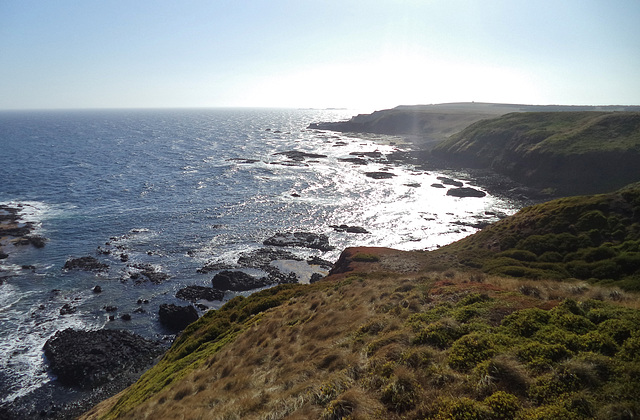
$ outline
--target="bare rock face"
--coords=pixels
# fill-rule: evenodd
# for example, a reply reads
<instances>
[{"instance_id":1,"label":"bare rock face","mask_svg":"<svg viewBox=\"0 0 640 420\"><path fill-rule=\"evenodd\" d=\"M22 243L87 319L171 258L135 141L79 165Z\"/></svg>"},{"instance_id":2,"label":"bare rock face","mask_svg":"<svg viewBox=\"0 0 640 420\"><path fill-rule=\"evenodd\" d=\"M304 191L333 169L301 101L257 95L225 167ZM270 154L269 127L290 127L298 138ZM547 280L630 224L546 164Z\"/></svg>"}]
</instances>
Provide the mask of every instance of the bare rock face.
<instances>
[{"instance_id":1,"label":"bare rock face","mask_svg":"<svg viewBox=\"0 0 640 420\"><path fill-rule=\"evenodd\" d=\"M57 380L63 385L87 389L91 389L111 381L115 377L146 369L163 350L161 343L148 340L131 332L105 329L94 331L84 331L67 329L58 332L44 344L44 352L52 372L57 376Z\"/></svg>"},{"instance_id":2,"label":"bare rock face","mask_svg":"<svg viewBox=\"0 0 640 420\"><path fill-rule=\"evenodd\" d=\"M184 306L180 306L173 304L161 304L159 310L159 319L162 325L163 325L171 330L182 331L188 325L198 320L199 316L197 310L192 305Z\"/></svg>"}]
</instances>

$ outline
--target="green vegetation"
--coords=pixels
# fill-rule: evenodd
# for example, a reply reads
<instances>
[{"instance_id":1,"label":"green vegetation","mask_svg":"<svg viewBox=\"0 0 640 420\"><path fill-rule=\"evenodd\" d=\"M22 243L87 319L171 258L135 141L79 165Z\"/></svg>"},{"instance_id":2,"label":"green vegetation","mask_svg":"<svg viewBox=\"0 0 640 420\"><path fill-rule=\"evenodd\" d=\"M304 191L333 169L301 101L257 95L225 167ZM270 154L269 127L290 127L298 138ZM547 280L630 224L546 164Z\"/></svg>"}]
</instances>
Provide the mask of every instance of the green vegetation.
<instances>
[{"instance_id":1,"label":"green vegetation","mask_svg":"<svg viewBox=\"0 0 640 420\"><path fill-rule=\"evenodd\" d=\"M104 419L116 418L122 413L129 411L138 404L177 382L186 375L215 356L221 348L233 341L240 333L248 328L253 324L260 321L260 313L268 309L279 305L301 292L302 287L298 285L282 285L256 293L247 298L239 296L231 300L218 311L209 311L196 322L188 326L160 361L142 376L138 382L128 389L126 395L121 398L111 411ZM173 398L180 400L184 396L181 391Z\"/></svg>"},{"instance_id":2,"label":"green vegetation","mask_svg":"<svg viewBox=\"0 0 640 420\"><path fill-rule=\"evenodd\" d=\"M614 285L624 289L640 291L640 184L633 184L614 193L599 195L564 198L523 209L518 214L497 223L474 235L435 252L435 254L456 255L463 265L480 269L485 273L531 279L578 279L604 285Z\"/></svg>"},{"instance_id":3,"label":"green vegetation","mask_svg":"<svg viewBox=\"0 0 640 420\"><path fill-rule=\"evenodd\" d=\"M640 113L634 112L526 112L508 114L494 119L479 121L437 145L433 150L434 155L447 158L467 166L491 168L528 184L541 188L549 188L565 194L588 193L610 191L640 179L640 167L636 164L640 159Z\"/></svg>"}]
</instances>

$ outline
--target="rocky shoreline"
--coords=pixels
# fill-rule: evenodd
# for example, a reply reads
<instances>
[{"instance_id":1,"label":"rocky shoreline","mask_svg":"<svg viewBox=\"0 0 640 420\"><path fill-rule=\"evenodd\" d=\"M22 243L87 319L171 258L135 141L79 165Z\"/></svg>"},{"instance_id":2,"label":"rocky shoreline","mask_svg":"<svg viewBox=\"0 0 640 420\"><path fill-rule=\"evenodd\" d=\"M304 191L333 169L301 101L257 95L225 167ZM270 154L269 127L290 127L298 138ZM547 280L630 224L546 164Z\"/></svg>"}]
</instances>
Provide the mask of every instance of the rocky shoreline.
<instances>
[{"instance_id":1,"label":"rocky shoreline","mask_svg":"<svg viewBox=\"0 0 640 420\"><path fill-rule=\"evenodd\" d=\"M32 246L40 249L46 245L47 239L42 236L33 233L37 225L33 222L23 221L23 211L29 206L18 202L17 204L0 204L0 285L10 276L5 274L1 262L7 259L13 251L14 247L25 246ZM21 267L24 269L30 269L30 267Z\"/></svg>"},{"instance_id":2,"label":"rocky shoreline","mask_svg":"<svg viewBox=\"0 0 640 420\"><path fill-rule=\"evenodd\" d=\"M213 275L210 287L191 285L178 290L174 296L189 303L185 305L163 305L156 307L160 323L172 334L177 334L211 306L211 302L221 301L226 291L248 291L279 284L294 283L313 283L327 275L333 264L317 257L303 258L283 248L298 248L325 251L335 249L325 234L292 230L274 234L263 241L262 248L238 256L236 264L212 260L198 269L199 273ZM62 419L71 418L98 401L116 393L138 378L139 372L130 370L122 363L101 366L96 372L88 374L88 378L110 378L105 384L101 379L69 380L65 371L90 371L94 368L86 361L93 360L99 365L103 354L112 354L115 359L123 358L127 347L137 348L144 356L139 366L149 366L156 347L168 346L169 341L153 344L147 343L140 337L121 336L110 329L104 329L101 338L110 342L99 347L93 346L92 331L59 332L61 336L80 334L79 342L87 341L88 346L76 349L81 357L74 359L69 357L71 348L63 346L53 347L54 337L45 347L50 370L59 377L33 394L17 400L9 406L0 407L0 418L29 418L33 416ZM127 249L121 244L121 237L112 237L92 255L68 258L62 269L68 271L76 270L97 273L109 273L112 265L122 266L120 282L160 284L170 279L170 275L149 264L130 261ZM352 154L353 164L362 165L370 162L415 163L419 153L397 150L389 156L376 151ZM323 155L304 152L290 151L277 154L288 158L282 164L290 165L311 163L310 159L323 159ZM465 183L452 171L450 176L441 178L437 188L461 189ZM367 227L342 224L329 226L336 231L350 234L367 235ZM23 236L12 236L8 243L25 244L23 240L31 235L34 225L20 231ZM369 172L372 182L394 176L392 172ZM75 312L75 306L71 303L60 309L60 317ZM501 190L505 195L515 192L497 183L485 189ZM467 187L465 197L481 196L485 192ZM106 306L104 310L110 314L109 319L114 320L118 307ZM63 392L62 388L77 389L74 399ZM421 166L433 169L438 166L421 160ZM131 313L119 314L121 320L131 320ZM261 270L266 275L256 276L252 271ZM101 293L102 289L97 285L92 292ZM20 233L11 227L7 232ZM7 211L8 216L19 213ZM19 219L16 215L12 220L17 223ZM238 163L248 163L249 159ZM147 303L139 299L139 304Z\"/></svg>"}]
</instances>

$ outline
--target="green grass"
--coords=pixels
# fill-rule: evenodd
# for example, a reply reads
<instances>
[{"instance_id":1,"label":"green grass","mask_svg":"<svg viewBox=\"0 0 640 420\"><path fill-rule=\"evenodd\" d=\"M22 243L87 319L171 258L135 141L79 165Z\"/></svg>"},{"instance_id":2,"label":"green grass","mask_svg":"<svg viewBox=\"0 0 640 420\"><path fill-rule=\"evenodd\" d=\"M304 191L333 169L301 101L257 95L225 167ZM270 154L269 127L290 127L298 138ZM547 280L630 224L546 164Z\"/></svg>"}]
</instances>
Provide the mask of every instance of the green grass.
<instances>
[{"instance_id":1,"label":"green grass","mask_svg":"<svg viewBox=\"0 0 640 420\"><path fill-rule=\"evenodd\" d=\"M470 237L434 252L435 255L456 255L461 264L468 267L479 268L487 274L501 275L532 279L576 279L613 286L618 286L626 290L640 291L640 184L634 184L613 193L597 195L563 198L523 209L515 215L499 222Z\"/></svg>"},{"instance_id":2,"label":"green grass","mask_svg":"<svg viewBox=\"0 0 640 420\"><path fill-rule=\"evenodd\" d=\"M489 168L536 187L556 190L563 194L589 193L609 191L640 180L640 169L637 164L640 157L640 113L635 112L527 112L509 114L493 119L480 121L440 143L433 150L433 154L473 167Z\"/></svg>"}]
</instances>

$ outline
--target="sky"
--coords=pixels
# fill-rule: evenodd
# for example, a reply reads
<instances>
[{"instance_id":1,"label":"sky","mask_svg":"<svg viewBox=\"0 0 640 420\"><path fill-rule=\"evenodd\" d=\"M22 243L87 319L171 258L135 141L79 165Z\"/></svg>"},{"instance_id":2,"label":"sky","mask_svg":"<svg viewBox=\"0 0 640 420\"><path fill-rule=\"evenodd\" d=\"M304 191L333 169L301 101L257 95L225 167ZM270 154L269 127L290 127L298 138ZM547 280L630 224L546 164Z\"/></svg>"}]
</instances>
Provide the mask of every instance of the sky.
<instances>
[{"instance_id":1,"label":"sky","mask_svg":"<svg viewBox=\"0 0 640 420\"><path fill-rule=\"evenodd\" d=\"M0 0L0 109L239 107L347 108L373 110L403 105L474 101L531 104L620 105L640 104L640 0L319 0Z\"/></svg>"}]
</instances>

